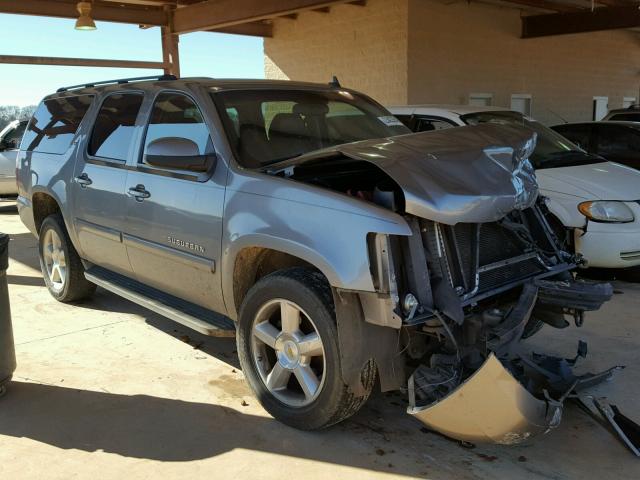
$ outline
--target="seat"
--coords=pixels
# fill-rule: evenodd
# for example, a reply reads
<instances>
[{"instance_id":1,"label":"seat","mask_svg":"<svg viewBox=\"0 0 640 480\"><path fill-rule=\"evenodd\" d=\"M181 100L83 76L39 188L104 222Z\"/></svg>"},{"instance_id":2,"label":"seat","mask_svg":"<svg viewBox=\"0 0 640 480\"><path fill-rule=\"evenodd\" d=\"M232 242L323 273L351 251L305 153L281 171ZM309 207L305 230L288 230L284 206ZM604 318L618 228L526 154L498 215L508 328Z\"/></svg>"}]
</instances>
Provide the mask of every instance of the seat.
<instances>
[{"instance_id":1,"label":"seat","mask_svg":"<svg viewBox=\"0 0 640 480\"><path fill-rule=\"evenodd\" d=\"M307 126L305 121L301 115L297 113L279 113L274 116L270 125L268 135L272 153L274 159L283 159L293 157L307 152L313 149Z\"/></svg>"}]
</instances>

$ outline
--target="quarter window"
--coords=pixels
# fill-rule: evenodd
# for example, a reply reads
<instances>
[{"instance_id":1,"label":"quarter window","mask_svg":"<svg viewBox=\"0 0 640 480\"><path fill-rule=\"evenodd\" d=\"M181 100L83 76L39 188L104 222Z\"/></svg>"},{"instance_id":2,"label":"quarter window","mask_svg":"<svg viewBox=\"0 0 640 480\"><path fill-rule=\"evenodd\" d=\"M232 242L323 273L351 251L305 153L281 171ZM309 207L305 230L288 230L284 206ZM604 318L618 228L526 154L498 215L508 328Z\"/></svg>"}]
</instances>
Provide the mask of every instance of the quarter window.
<instances>
[{"instance_id":1,"label":"quarter window","mask_svg":"<svg viewBox=\"0 0 640 480\"><path fill-rule=\"evenodd\" d=\"M90 155L99 157L127 161L134 133L136 119L144 97L140 94L125 93L127 94L113 94L106 98L101 107L95 122L90 141L88 151Z\"/></svg>"},{"instance_id":2,"label":"quarter window","mask_svg":"<svg viewBox=\"0 0 640 480\"><path fill-rule=\"evenodd\" d=\"M185 156L209 155L213 153L213 147L208 128L198 107L190 98L185 95L176 93L163 93L158 96L152 110L146 135L144 154L148 153L150 147L160 139L173 139L180 143L180 149L189 154Z\"/></svg>"},{"instance_id":3,"label":"quarter window","mask_svg":"<svg viewBox=\"0 0 640 480\"><path fill-rule=\"evenodd\" d=\"M93 100L93 95L80 95L82 96L62 97L46 100L40 104L29 123L22 142L23 148L28 151L57 154L62 154L67 151L81 122Z\"/></svg>"}]
</instances>

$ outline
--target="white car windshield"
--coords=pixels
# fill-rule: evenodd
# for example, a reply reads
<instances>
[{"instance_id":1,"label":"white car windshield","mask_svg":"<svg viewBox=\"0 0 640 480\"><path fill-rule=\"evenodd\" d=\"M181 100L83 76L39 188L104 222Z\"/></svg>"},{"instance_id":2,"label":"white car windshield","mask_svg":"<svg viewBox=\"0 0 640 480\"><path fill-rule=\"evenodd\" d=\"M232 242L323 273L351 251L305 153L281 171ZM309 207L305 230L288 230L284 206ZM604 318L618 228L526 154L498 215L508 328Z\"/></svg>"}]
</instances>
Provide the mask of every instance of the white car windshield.
<instances>
[{"instance_id":1,"label":"white car windshield","mask_svg":"<svg viewBox=\"0 0 640 480\"><path fill-rule=\"evenodd\" d=\"M532 120L517 112L509 111L495 111L491 112L479 112L461 116L462 121L469 125L475 125L486 123L523 126L537 133L537 143L535 151L529 159L536 169L572 166L601 162L606 160L599 157L589 154L563 136L538 122Z\"/></svg>"}]
</instances>

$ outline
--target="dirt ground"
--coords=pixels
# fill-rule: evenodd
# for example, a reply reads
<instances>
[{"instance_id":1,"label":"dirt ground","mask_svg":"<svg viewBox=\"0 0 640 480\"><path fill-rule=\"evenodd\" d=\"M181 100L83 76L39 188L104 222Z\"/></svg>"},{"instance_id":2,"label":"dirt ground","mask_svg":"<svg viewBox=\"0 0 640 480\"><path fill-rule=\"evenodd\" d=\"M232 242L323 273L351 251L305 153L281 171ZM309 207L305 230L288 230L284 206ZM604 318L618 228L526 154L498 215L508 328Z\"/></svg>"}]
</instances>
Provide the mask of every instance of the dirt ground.
<instances>
[{"instance_id":1,"label":"dirt ground","mask_svg":"<svg viewBox=\"0 0 640 480\"><path fill-rule=\"evenodd\" d=\"M298 432L271 419L251 395L239 367L233 339L212 339L190 331L99 288L94 300L77 306L57 303L46 291L38 265L36 241L20 223L13 203L0 205L0 231L11 233L9 282L18 367L7 395L0 400L0 479L143 478L231 478L272 479L290 475L307 479L347 478L351 480L379 478L477 479L498 478L556 479L595 478L640 479L640 459L635 458L617 440L574 405L567 405L560 428L528 444L514 447L479 445L469 448L430 432L405 413L406 401L401 394L376 394L355 417L323 432ZM628 366L611 381L593 390L618 405L625 414L640 421L640 324L637 312L640 305L640 285L615 283L617 295L601 311L588 315L584 327L559 331L546 327L533 339L538 350L573 356L579 338L589 342L589 355L582 365L581 371L603 369L616 364Z\"/></svg>"}]
</instances>

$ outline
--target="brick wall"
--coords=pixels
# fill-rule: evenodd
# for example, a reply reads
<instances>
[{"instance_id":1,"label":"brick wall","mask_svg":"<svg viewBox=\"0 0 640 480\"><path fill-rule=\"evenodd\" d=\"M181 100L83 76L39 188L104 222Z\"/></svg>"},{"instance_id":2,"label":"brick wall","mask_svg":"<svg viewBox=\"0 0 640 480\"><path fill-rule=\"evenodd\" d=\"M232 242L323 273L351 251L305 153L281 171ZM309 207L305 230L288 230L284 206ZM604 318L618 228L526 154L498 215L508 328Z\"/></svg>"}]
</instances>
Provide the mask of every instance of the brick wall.
<instances>
[{"instance_id":1,"label":"brick wall","mask_svg":"<svg viewBox=\"0 0 640 480\"><path fill-rule=\"evenodd\" d=\"M310 81L327 83L335 74L343 85L363 91L382 103L407 103L407 44L408 0L369 0L366 6L342 5L332 7L330 13L309 12L301 13L297 20L277 19L274 26L274 38L264 40L266 78Z\"/></svg>"},{"instance_id":2,"label":"brick wall","mask_svg":"<svg viewBox=\"0 0 640 480\"><path fill-rule=\"evenodd\" d=\"M511 94L532 94L533 117L547 124L561 123L560 116L570 121L591 120L593 96L608 96L610 109L620 107L624 96L640 98L640 33L624 30L598 32L524 40L520 39L520 10L473 3L461 2L450 4L429 0L368 0L366 7L347 5L332 7L329 14L310 12L300 14L297 20L279 19L275 21L274 38L265 39L265 77L272 78L326 82L336 74L343 85L363 91L385 104L424 103L466 103L470 93L492 93L494 105L509 106Z\"/></svg>"},{"instance_id":3,"label":"brick wall","mask_svg":"<svg viewBox=\"0 0 640 480\"><path fill-rule=\"evenodd\" d=\"M542 122L550 124L561 123L560 116L570 121L591 120L593 96L609 96L609 108L621 108L624 96L639 97L640 81L640 33L624 30L617 30L520 40L520 14L518 10L464 2L448 5L422 0L409 0L409 56L408 103L466 103L469 93L492 93L494 97L493 105L510 106L511 94L532 94L532 115Z\"/></svg>"}]
</instances>

